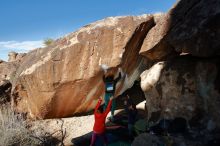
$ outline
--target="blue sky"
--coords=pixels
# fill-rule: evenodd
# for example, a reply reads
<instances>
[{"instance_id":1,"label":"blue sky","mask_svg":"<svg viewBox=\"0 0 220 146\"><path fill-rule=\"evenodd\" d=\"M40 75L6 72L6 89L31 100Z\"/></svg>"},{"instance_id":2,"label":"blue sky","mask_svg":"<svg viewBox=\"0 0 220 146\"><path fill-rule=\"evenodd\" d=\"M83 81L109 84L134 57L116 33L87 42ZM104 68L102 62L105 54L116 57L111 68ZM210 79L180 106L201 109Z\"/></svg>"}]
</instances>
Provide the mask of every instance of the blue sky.
<instances>
[{"instance_id":1,"label":"blue sky","mask_svg":"<svg viewBox=\"0 0 220 146\"><path fill-rule=\"evenodd\" d=\"M109 16L130 15L136 15L160 12L165 12L170 9L172 5L177 1L175 0L0 0L0 59L7 60L7 55L9 51L26 52L31 49L42 46L42 41L46 38L57 38L74 31L82 26L87 24L104 18Z\"/></svg>"}]
</instances>

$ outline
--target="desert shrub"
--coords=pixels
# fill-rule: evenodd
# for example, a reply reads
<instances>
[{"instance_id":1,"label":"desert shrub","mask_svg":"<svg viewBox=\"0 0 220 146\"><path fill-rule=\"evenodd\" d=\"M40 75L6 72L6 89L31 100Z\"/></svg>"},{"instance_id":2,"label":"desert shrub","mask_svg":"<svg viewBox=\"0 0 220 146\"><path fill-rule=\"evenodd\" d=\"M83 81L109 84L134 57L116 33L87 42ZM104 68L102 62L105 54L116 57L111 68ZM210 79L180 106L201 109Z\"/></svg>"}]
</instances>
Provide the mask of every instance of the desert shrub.
<instances>
[{"instance_id":1,"label":"desert shrub","mask_svg":"<svg viewBox=\"0 0 220 146\"><path fill-rule=\"evenodd\" d=\"M38 126L37 131L33 130L30 129L31 125L27 123L24 116L20 114L15 113L11 107L6 105L2 106L4 107L0 107L0 146L59 146L64 146L63 142L65 137L66 137L66 131L63 127L63 121L62 121L60 129L51 133L45 132L44 129L46 127L42 127Z\"/></svg>"},{"instance_id":2,"label":"desert shrub","mask_svg":"<svg viewBox=\"0 0 220 146\"><path fill-rule=\"evenodd\" d=\"M9 96L6 94L2 94L0 93L1 94L0 99L0 105L2 105L6 103L10 100L10 96Z\"/></svg>"},{"instance_id":3,"label":"desert shrub","mask_svg":"<svg viewBox=\"0 0 220 146\"><path fill-rule=\"evenodd\" d=\"M35 138L34 137L32 132L28 130L27 124L22 115L16 114L9 106L5 106L0 108L0 145L9 146L28 146L39 145L39 141Z\"/></svg>"},{"instance_id":4,"label":"desert shrub","mask_svg":"<svg viewBox=\"0 0 220 146\"><path fill-rule=\"evenodd\" d=\"M54 40L50 38L46 38L43 43L44 43L45 46L47 46L51 45L54 41Z\"/></svg>"},{"instance_id":5,"label":"desert shrub","mask_svg":"<svg viewBox=\"0 0 220 146\"><path fill-rule=\"evenodd\" d=\"M40 145L43 146L64 146L64 139L65 139L67 135L66 134L66 130L63 126L64 122L61 118L61 120L57 120L57 124L61 122L60 128L56 130L55 130L52 132L46 132L44 129L46 128L43 126L38 125L37 128L36 130L35 128L35 133L37 133L35 137L37 139L40 141Z\"/></svg>"}]
</instances>

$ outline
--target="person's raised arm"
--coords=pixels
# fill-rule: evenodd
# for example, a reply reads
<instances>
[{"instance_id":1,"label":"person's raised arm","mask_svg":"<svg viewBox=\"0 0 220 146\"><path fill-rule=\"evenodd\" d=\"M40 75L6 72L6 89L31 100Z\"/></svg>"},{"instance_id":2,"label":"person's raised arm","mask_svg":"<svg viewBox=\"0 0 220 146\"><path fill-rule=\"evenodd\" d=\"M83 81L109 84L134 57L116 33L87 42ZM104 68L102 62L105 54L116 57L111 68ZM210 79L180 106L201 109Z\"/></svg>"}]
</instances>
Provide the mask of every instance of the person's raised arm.
<instances>
[{"instance_id":1,"label":"person's raised arm","mask_svg":"<svg viewBox=\"0 0 220 146\"><path fill-rule=\"evenodd\" d=\"M100 97L97 103L95 109L95 113L97 111L102 102L102 99Z\"/></svg>"},{"instance_id":2,"label":"person's raised arm","mask_svg":"<svg viewBox=\"0 0 220 146\"><path fill-rule=\"evenodd\" d=\"M111 97L109 102L105 111L105 116L107 116L107 115L110 111L112 103L112 101L113 97Z\"/></svg>"}]
</instances>

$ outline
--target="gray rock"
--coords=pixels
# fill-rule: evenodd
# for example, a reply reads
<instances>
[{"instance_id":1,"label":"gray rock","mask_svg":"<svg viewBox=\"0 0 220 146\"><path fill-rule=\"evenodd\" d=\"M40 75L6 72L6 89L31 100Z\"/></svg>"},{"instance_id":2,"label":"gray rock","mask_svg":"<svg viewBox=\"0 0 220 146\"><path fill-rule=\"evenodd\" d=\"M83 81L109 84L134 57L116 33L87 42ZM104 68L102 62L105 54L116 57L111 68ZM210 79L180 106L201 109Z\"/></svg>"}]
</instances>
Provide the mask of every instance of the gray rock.
<instances>
[{"instance_id":1,"label":"gray rock","mask_svg":"<svg viewBox=\"0 0 220 146\"><path fill-rule=\"evenodd\" d=\"M164 145L163 142L159 139L160 138L156 136L151 134L145 133L142 134L135 138L135 139L132 144L132 146L160 146Z\"/></svg>"}]
</instances>

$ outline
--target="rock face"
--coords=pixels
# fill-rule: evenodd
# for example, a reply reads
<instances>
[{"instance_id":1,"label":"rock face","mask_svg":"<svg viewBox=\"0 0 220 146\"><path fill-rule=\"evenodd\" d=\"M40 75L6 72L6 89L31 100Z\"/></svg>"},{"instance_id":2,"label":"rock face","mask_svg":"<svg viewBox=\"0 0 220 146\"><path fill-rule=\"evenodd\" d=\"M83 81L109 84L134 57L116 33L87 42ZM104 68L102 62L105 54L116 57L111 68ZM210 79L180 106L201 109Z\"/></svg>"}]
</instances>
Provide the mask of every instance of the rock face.
<instances>
[{"instance_id":1,"label":"rock face","mask_svg":"<svg viewBox=\"0 0 220 146\"><path fill-rule=\"evenodd\" d=\"M6 62L4 61L0 59L0 64Z\"/></svg>"},{"instance_id":2,"label":"rock face","mask_svg":"<svg viewBox=\"0 0 220 146\"><path fill-rule=\"evenodd\" d=\"M104 94L104 84L102 80L103 72L99 65L106 65L116 76L117 74L119 65L126 74L126 78L119 83L117 87L118 88L117 93L119 93L132 85L133 83L139 76L145 67L145 60L138 54L143 41L148 31L154 26L153 17L150 15L144 15L135 17L130 16L126 17L112 17L87 25L75 32L68 35L63 38L58 40L48 47L42 49L38 49L28 53L16 74L16 78L13 82L13 89L14 94L17 98L17 106L21 111L29 113L33 118L46 118L63 117L73 115L73 114L86 112L94 108L98 98Z\"/></svg>"},{"instance_id":3,"label":"rock face","mask_svg":"<svg viewBox=\"0 0 220 146\"><path fill-rule=\"evenodd\" d=\"M142 47L140 53L145 56L151 59L161 59L169 55L174 52L183 53L189 53L195 56L205 57L209 56L220 55L220 41L219 43L220 35L219 27L220 23L219 19L220 15L220 1L216 0L181 0L166 14L163 15L156 24L156 26L152 29L150 31L145 39Z\"/></svg>"},{"instance_id":4,"label":"rock face","mask_svg":"<svg viewBox=\"0 0 220 146\"><path fill-rule=\"evenodd\" d=\"M0 82L4 80L13 80L14 76L15 78L15 73L17 69L22 61L25 55L25 53L18 53L12 52L10 53L9 54L9 62L6 62L2 60L0 60Z\"/></svg>"},{"instance_id":5,"label":"rock face","mask_svg":"<svg viewBox=\"0 0 220 146\"><path fill-rule=\"evenodd\" d=\"M164 142L158 137L157 136L145 133L144 133L140 135L136 138L135 139L132 144L132 146L153 146L164 145Z\"/></svg>"},{"instance_id":6,"label":"rock face","mask_svg":"<svg viewBox=\"0 0 220 146\"><path fill-rule=\"evenodd\" d=\"M19 64L14 62L13 63L11 62L3 62L1 63L0 64L0 82L3 80L8 80L13 77L16 70Z\"/></svg>"},{"instance_id":7,"label":"rock face","mask_svg":"<svg viewBox=\"0 0 220 146\"><path fill-rule=\"evenodd\" d=\"M220 34L220 8L220 2L216 0L181 0L169 11L165 14L119 17L110 17L83 27L77 31L66 36L56 41L46 48L33 50L27 54L17 72L13 81L13 93L16 98L17 108L21 111L28 112L31 117L36 118L46 118L65 117L80 113L86 112L94 108L98 98L104 94L104 85L102 78L104 71L100 66L110 69L107 71L117 76L120 68L125 76L117 85L116 95L118 95L130 87L141 74L141 85L142 89L145 93L149 117L167 118L183 117L189 120L201 118L211 121L212 125L220 126L219 111L220 111L219 90L218 84L220 80L219 76Z\"/></svg>"},{"instance_id":8,"label":"rock face","mask_svg":"<svg viewBox=\"0 0 220 146\"><path fill-rule=\"evenodd\" d=\"M13 78L14 78L15 72L19 64L15 62L4 62L0 63L0 104L3 104L10 101L10 96L11 86L12 86L9 80Z\"/></svg>"},{"instance_id":9,"label":"rock face","mask_svg":"<svg viewBox=\"0 0 220 146\"><path fill-rule=\"evenodd\" d=\"M14 52L10 52L8 55L9 59L8 57L8 62L12 62L16 60L16 57L18 53Z\"/></svg>"},{"instance_id":10,"label":"rock face","mask_svg":"<svg viewBox=\"0 0 220 146\"><path fill-rule=\"evenodd\" d=\"M218 58L209 59L197 58L190 56L183 56L172 59L165 62L160 62L156 64L151 68L142 73L141 78L142 78L141 85L142 89L145 91L146 103L147 104L149 119L155 113L159 114L163 118L173 119L176 117L183 117L188 120L199 117L208 119L215 122L215 125L219 127L220 118L220 90L219 86L220 74L219 69L220 59Z\"/></svg>"},{"instance_id":11,"label":"rock face","mask_svg":"<svg viewBox=\"0 0 220 146\"><path fill-rule=\"evenodd\" d=\"M132 144L132 146L153 146L166 145L171 146L169 145L180 146L203 146L216 145L220 144L218 142L218 140L213 143L210 142L210 143L206 141L203 139L202 138L206 138L205 136L201 138L199 139L192 139L186 138L183 136L164 136L160 136L153 134L143 133L136 137ZM210 141L212 141L211 139Z\"/></svg>"},{"instance_id":12,"label":"rock face","mask_svg":"<svg viewBox=\"0 0 220 146\"><path fill-rule=\"evenodd\" d=\"M0 105L6 104L6 103L10 102L11 99L10 96L11 98L10 94L12 85L8 80L4 80L0 82Z\"/></svg>"},{"instance_id":13,"label":"rock face","mask_svg":"<svg viewBox=\"0 0 220 146\"><path fill-rule=\"evenodd\" d=\"M208 128L208 121L214 122L215 126L220 127L219 122L220 91L218 83L220 80L219 75L220 65L219 67L220 44L219 40L220 36L219 18L220 14L220 1L216 0L212 0L208 1L204 0L181 0L175 5L165 14L155 15L154 18L155 25L149 32L146 37L140 50L140 54L155 62L152 67L148 67L141 75L141 87L145 92L147 108L148 108L148 118L157 117L157 120L161 118L168 118L183 117L192 121L196 119L201 122L201 118ZM191 54L188 56L182 56L187 54Z\"/></svg>"},{"instance_id":14,"label":"rock face","mask_svg":"<svg viewBox=\"0 0 220 146\"><path fill-rule=\"evenodd\" d=\"M15 73L20 64L20 63L25 55L24 53L20 53L20 54L14 52L10 52L12 53L9 53L9 62L6 62L2 60L0 60L0 85L4 83L2 82L5 82L5 80L11 80L15 77ZM14 60L12 56L16 57L14 58Z\"/></svg>"},{"instance_id":15,"label":"rock face","mask_svg":"<svg viewBox=\"0 0 220 146\"><path fill-rule=\"evenodd\" d=\"M22 53L10 52L8 55L9 59L8 57L8 62L21 61L22 59L26 54L27 53Z\"/></svg>"}]
</instances>

